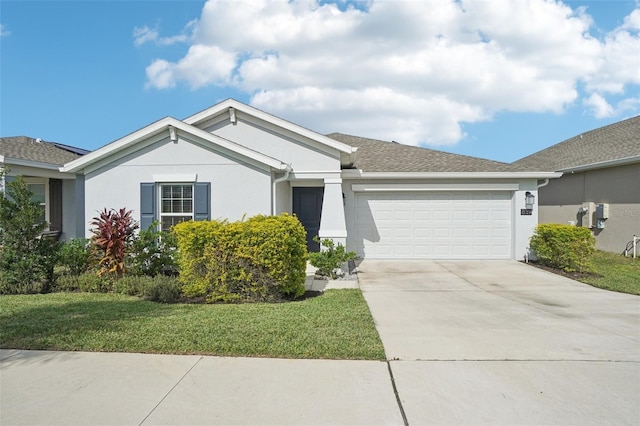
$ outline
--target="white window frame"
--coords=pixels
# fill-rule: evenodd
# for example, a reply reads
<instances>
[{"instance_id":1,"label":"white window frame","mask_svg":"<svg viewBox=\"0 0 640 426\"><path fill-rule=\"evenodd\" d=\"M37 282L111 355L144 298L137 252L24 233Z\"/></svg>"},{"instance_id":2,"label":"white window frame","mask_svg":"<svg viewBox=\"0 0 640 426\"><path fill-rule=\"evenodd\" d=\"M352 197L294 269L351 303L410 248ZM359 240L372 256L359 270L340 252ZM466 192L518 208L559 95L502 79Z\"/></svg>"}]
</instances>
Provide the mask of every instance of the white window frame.
<instances>
[{"instance_id":1,"label":"white window frame","mask_svg":"<svg viewBox=\"0 0 640 426\"><path fill-rule=\"evenodd\" d=\"M194 200L195 190L195 182L162 182L157 184L158 190L158 198L157 196L158 203L157 207L158 221L158 226L159 230L162 230L163 224L163 217L184 217L189 215L189 213L182 212L176 213L171 212L167 213L164 213L162 208L163 200L162 193L163 187L184 186L191 186L191 206L190 219L186 220L194 220L195 214L194 212L195 208ZM183 200L185 198L180 198Z\"/></svg>"}]
</instances>

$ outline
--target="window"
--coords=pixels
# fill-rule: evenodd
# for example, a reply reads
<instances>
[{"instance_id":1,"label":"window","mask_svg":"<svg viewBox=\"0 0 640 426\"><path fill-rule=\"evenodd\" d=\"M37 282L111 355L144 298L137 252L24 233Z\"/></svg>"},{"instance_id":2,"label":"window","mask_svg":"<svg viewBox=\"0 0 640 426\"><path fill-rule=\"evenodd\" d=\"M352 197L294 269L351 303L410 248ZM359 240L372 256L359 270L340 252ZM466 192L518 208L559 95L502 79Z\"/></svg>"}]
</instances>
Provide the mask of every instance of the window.
<instances>
[{"instance_id":1,"label":"window","mask_svg":"<svg viewBox=\"0 0 640 426\"><path fill-rule=\"evenodd\" d=\"M167 230L173 225L186 220L210 220L211 214L211 182L197 182L181 180L165 180L174 183L140 182L140 228L146 230L156 221L160 222L161 229ZM177 174L175 177L180 178ZM191 177L195 180L195 176Z\"/></svg>"},{"instance_id":2,"label":"window","mask_svg":"<svg viewBox=\"0 0 640 426\"><path fill-rule=\"evenodd\" d=\"M38 203L41 209L41 215L39 219L40 222L44 222L47 221L47 186L45 182L38 182L34 179L26 178L27 184L28 189L33 193L32 200Z\"/></svg>"},{"instance_id":3,"label":"window","mask_svg":"<svg viewBox=\"0 0 640 426\"><path fill-rule=\"evenodd\" d=\"M160 223L162 231L167 231L175 224L193 219L193 184L160 184Z\"/></svg>"}]
</instances>

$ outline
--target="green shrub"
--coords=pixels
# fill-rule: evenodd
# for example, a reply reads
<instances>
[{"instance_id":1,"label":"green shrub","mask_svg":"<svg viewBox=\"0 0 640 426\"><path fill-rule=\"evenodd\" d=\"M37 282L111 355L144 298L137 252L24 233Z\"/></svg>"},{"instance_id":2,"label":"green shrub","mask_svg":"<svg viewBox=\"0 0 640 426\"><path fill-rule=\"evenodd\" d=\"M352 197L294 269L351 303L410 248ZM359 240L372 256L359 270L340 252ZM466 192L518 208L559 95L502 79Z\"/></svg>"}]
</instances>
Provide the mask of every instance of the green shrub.
<instances>
[{"instance_id":1,"label":"green shrub","mask_svg":"<svg viewBox=\"0 0 640 426\"><path fill-rule=\"evenodd\" d=\"M177 274L177 264L176 260L177 244L174 232L169 232L159 231L157 225L157 220L148 229L140 231L137 237L134 237L128 254L130 266L128 272L138 275L154 276L161 275L173 276Z\"/></svg>"},{"instance_id":2,"label":"green shrub","mask_svg":"<svg viewBox=\"0 0 640 426\"><path fill-rule=\"evenodd\" d=\"M149 300L165 303L174 303L180 300L181 296L181 286L177 278L159 275L154 277L148 276L127 275L115 281L113 287L113 292L134 296L143 297Z\"/></svg>"},{"instance_id":3,"label":"green shrub","mask_svg":"<svg viewBox=\"0 0 640 426\"><path fill-rule=\"evenodd\" d=\"M358 257L356 253L352 251L347 252L344 246L338 243L337 246L331 239L324 239L320 241L317 236L313 239L317 241L325 248L323 250L309 254L309 260L311 264L318 269L317 274L335 279L338 277L338 272L345 262L356 260Z\"/></svg>"},{"instance_id":4,"label":"green shrub","mask_svg":"<svg viewBox=\"0 0 640 426\"><path fill-rule=\"evenodd\" d=\"M595 252L595 239L588 228L559 224L542 224L537 226L535 232L530 241L530 247L538 260L542 264L563 270L567 272L579 271L580 272L587 272L590 270L592 257Z\"/></svg>"},{"instance_id":5,"label":"green shrub","mask_svg":"<svg viewBox=\"0 0 640 426\"><path fill-rule=\"evenodd\" d=\"M267 301L285 297L299 297L305 292L304 285L307 254L306 249L306 233L297 218L284 214L279 216L256 216L241 222L212 221L188 222L180 223L174 227L178 243L180 280L183 284L182 290L187 297L206 296L209 302Z\"/></svg>"},{"instance_id":6,"label":"green shrub","mask_svg":"<svg viewBox=\"0 0 640 426\"><path fill-rule=\"evenodd\" d=\"M144 295L148 300L164 303L174 303L179 301L182 295L180 283L177 278L173 277L159 275L152 278L149 284L145 288Z\"/></svg>"},{"instance_id":7,"label":"green shrub","mask_svg":"<svg viewBox=\"0 0 640 426\"><path fill-rule=\"evenodd\" d=\"M97 275L95 271L88 271L78 275L69 275L65 274L58 277L55 284L54 289L55 291L66 292L78 292L101 293L105 293L113 291L114 283L109 277Z\"/></svg>"},{"instance_id":8,"label":"green shrub","mask_svg":"<svg viewBox=\"0 0 640 426\"><path fill-rule=\"evenodd\" d=\"M66 274L77 276L83 274L89 269L90 263L90 258L88 246L88 241L85 239L73 239L63 243L60 250L59 265L63 267Z\"/></svg>"},{"instance_id":9,"label":"green shrub","mask_svg":"<svg viewBox=\"0 0 640 426\"><path fill-rule=\"evenodd\" d=\"M41 234L47 227L47 223L42 221L42 209L39 203L32 199L33 195L22 176L18 176L15 180L7 183L4 192L0 191L0 270L3 271L0 284L0 293L21 293L48 292L55 279L54 269L57 259L59 244L55 240L48 238L41 238Z\"/></svg>"}]
</instances>

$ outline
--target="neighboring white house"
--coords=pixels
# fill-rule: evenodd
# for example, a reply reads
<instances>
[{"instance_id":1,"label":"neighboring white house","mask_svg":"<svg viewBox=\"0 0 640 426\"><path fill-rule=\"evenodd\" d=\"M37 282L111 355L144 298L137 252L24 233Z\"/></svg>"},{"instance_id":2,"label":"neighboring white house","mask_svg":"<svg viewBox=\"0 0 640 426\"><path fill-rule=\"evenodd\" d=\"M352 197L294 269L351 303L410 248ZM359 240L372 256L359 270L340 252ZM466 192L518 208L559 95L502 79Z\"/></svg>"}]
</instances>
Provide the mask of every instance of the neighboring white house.
<instances>
[{"instance_id":1,"label":"neighboring white house","mask_svg":"<svg viewBox=\"0 0 640 426\"><path fill-rule=\"evenodd\" d=\"M88 221L103 208L129 208L144 229L157 219L165 229L180 221L223 218L237 220L257 214L295 213L308 231L309 249L318 249L311 237L331 238L366 258L491 259L521 259L527 254L528 242L538 220L536 198L539 186L562 174L550 172L523 171L514 165L415 147L339 134L322 135L234 100L227 100L181 121L170 117L162 119L62 166L60 173L75 174L78 188L84 193L84 201L77 204L76 216L84 226L81 232L88 236Z\"/></svg>"}]
</instances>

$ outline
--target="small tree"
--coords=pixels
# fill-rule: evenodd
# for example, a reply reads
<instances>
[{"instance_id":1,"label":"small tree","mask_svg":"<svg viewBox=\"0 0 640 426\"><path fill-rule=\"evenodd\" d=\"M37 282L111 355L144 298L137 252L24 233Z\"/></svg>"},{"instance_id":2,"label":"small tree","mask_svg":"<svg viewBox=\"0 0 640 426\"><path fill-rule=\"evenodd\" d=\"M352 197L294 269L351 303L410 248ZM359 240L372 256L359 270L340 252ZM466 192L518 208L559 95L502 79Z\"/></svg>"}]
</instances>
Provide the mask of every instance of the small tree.
<instances>
[{"instance_id":1,"label":"small tree","mask_svg":"<svg viewBox=\"0 0 640 426\"><path fill-rule=\"evenodd\" d=\"M36 292L34 291L48 292L54 279L53 269L56 261L58 245L56 241L46 238L41 238L41 234L47 227L47 222L41 222L42 211L39 203L32 199L33 195L22 176L18 177L5 185L4 192L0 192L0 269L2 270L3 292L14 293Z\"/></svg>"},{"instance_id":2,"label":"small tree","mask_svg":"<svg viewBox=\"0 0 640 426\"><path fill-rule=\"evenodd\" d=\"M112 209L108 210L105 208L98 217L94 217L91 224L97 227L91 231L94 235L92 239L92 244L96 247L100 254L98 275L103 276L107 274L120 278L125 272L125 263L127 251L131 243L138 225L131 216L132 210L127 211L124 207L118 210Z\"/></svg>"}]
</instances>

